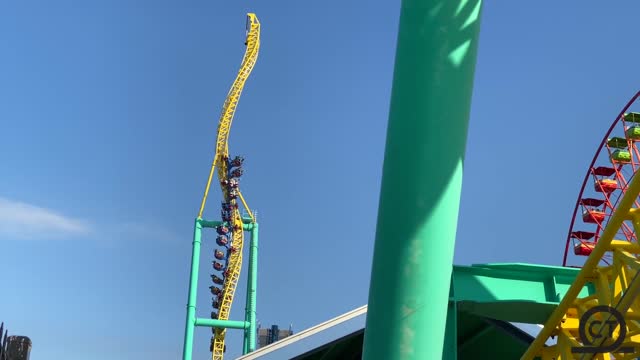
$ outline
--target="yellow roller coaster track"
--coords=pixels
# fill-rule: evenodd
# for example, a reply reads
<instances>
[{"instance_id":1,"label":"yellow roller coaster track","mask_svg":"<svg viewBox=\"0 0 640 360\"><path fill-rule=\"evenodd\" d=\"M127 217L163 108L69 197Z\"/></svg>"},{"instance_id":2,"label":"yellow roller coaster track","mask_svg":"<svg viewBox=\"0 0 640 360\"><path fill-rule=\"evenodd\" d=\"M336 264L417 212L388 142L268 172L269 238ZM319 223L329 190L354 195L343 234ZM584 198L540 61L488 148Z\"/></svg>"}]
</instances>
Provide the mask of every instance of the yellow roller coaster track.
<instances>
[{"instance_id":1,"label":"yellow roller coaster track","mask_svg":"<svg viewBox=\"0 0 640 360\"><path fill-rule=\"evenodd\" d=\"M634 207L640 193L640 176L636 174L628 186L615 211L609 220L599 240L565 296L549 318L541 331L521 359L528 360L539 358L544 360L589 359L635 359L640 357L640 260L640 245L636 242L615 239L623 233L619 230L626 223L633 228L636 234L640 234L640 208ZM592 316L586 312L596 306L604 306L615 309L623 318L626 325L625 330L620 326L620 322L612 315L613 311L596 313ZM598 266L605 254L612 254L613 263L609 266ZM595 294L587 297L580 296L585 285L595 288ZM606 347L596 352L582 353L575 348ZM557 343L550 346L544 346L549 337L557 339ZM613 343L613 339L620 339L620 343ZM627 347L631 352L619 350ZM584 314L586 318L580 323ZM580 330L582 324L582 335Z\"/></svg>"},{"instance_id":2,"label":"yellow roller coaster track","mask_svg":"<svg viewBox=\"0 0 640 360\"><path fill-rule=\"evenodd\" d=\"M217 318L221 320L228 320L241 269L244 234L242 216L237 206L236 198L231 195L227 186L222 185L224 181L228 179L228 166L227 159L229 158L228 141L232 121L245 83L252 71L258 57L260 42L260 24L255 14L249 12L247 20L246 49L239 72L228 94L224 104L218 127L215 157L212 164L198 216L202 217L216 165L224 201L234 206L232 213L230 224L232 235L230 243L234 250L231 253L227 260L224 282L221 293L219 297L218 314ZM223 360L226 330L216 327L212 342L212 360ZM238 189L238 196L252 220L255 219Z\"/></svg>"}]
</instances>

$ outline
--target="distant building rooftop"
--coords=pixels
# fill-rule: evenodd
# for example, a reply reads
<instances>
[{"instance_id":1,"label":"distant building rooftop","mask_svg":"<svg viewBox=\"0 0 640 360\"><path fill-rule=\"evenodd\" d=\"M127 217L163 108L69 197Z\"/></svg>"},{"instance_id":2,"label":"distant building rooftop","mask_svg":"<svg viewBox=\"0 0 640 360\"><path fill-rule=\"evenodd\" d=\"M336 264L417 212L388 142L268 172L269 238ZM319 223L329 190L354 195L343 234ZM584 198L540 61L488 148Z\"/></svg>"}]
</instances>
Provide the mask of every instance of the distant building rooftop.
<instances>
[{"instance_id":1,"label":"distant building rooftop","mask_svg":"<svg viewBox=\"0 0 640 360\"><path fill-rule=\"evenodd\" d=\"M257 335L258 341L257 348L261 348L290 336L293 334L292 327L291 325L288 329L281 329L276 325L272 325L271 327L265 328L258 328Z\"/></svg>"}]
</instances>

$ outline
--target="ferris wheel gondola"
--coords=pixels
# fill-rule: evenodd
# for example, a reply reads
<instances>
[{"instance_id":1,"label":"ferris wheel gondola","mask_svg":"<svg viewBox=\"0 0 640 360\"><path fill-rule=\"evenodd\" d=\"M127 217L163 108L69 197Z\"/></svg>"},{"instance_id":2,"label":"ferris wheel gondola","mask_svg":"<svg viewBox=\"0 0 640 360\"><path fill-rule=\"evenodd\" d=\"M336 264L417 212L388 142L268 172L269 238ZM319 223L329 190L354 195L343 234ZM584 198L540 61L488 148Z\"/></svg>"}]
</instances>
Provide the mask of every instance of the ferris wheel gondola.
<instances>
[{"instance_id":1,"label":"ferris wheel gondola","mask_svg":"<svg viewBox=\"0 0 640 360\"><path fill-rule=\"evenodd\" d=\"M578 257L584 257L589 256L594 248L632 178L640 168L640 112L635 112L631 109L640 95L638 92L627 104L621 112L615 119L600 144L586 174L575 205L568 232L563 259L563 266L580 267ZM638 240L632 224L625 222L619 229L615 239L633 242ZM607 265L611 264L611 255L607 254L600 261ZM636 198L635 206L640 205Z\"/></svg>"}]
</instances>

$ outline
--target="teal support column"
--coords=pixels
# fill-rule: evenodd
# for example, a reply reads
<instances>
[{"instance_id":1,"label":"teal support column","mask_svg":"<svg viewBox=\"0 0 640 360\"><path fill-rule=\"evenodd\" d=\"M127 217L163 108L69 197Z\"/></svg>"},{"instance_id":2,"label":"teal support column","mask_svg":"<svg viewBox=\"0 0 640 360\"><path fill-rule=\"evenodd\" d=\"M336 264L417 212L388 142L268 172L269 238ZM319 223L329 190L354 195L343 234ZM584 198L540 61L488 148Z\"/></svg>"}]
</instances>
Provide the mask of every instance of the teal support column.
<instances>
[{"instance_id":1,"label":"teal support column","mask_svg":"<svg viewBox=\"0 0 640 360\"><path fill-rule=\"evenodd\" d=\"M363 360L442 359L447 319L448 300L462 180L462 174L478 41L481 0L402 0L401 11L377 225L363 349Z\"/></svg>"},{"instance_id":2,"label":"teal support column","mask_svg":"<svg viewBox=\"0 0 640 360\"><path fill-rule=\"evenodd\" d=\"M196 325L196 318L195 314L197 291L197 286L199 267L201 240L202 226L199 219L196 219L193 240L193 244L191 266L188 297L186 323L185 330L185 335L183 349L183 360L192 360L192 355L194 329Z\"/></svg>"},{"instance_id":3,"label":"teal support column","mask_svg":"<svg viewBox=\"0 0 640 360\"><path fill-rule=\"evenodd\" d=\"M243 353L241 354L245 355L248 354L248 330L246 330L244 331L243 342ZM247 321L246 316L245 317L245 321Z\"/></svg>"},{"instance_id":4,"label":"teal support column","mask_svg":"<svg viewBox=\"0 0 640 360\"><path fill-rule=\"evenodd\" d=\"M247 352L253 352L256 348L256 318L257 296L257 285L258 263L258 223L252 223L249 259L248 282L247 291L246 320L250 325L247 331Z\"/></svg>"},{"instance_id":5,"label":"teal support column","mask_svg":"<svg viewBox=\"0 0 640 360\"><path fill-rule=\"evenodd\" d=\"M450 301L447 310L446 325L444 345L442 359L445 360L457 360L457 305L455 301Z\"/></svg>"}]
</instances>

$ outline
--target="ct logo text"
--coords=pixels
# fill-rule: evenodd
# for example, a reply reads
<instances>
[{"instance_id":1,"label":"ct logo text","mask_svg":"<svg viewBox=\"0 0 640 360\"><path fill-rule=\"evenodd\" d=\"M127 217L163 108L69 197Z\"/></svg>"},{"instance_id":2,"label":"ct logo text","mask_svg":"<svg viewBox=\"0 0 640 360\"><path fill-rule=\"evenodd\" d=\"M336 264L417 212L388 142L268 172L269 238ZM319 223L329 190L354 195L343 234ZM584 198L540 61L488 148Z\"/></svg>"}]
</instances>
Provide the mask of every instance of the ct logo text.
<instances>
[{"instance_id":1,"label":"ct logo text","mask_svg":"<svg viewBox=\"0 0 640 360\"><path fill-rule=\"evenodd\" d=\"M621 347L627 335L627 328L626 323L622 314L614 308L604 305L596 306L590 309L583 314L579 321L579 331L580 337L584 345L583 347L572 347L572 353L609 353L613 352L622 353L632 353L636 350L632 347ZM618 339L613 339L614 331L619 326L620 328ZM601 320L594 316L601 312Z\"/></svg>"}]
</instances>

